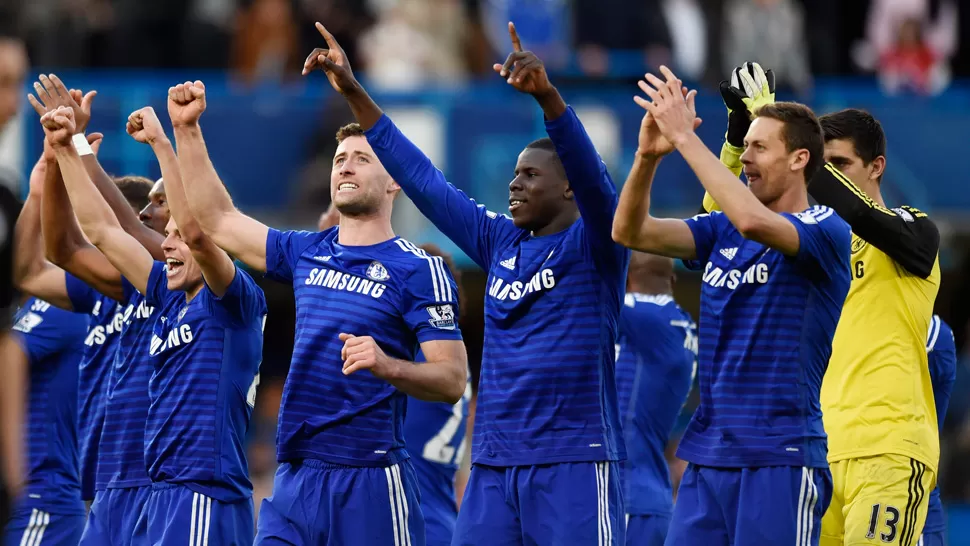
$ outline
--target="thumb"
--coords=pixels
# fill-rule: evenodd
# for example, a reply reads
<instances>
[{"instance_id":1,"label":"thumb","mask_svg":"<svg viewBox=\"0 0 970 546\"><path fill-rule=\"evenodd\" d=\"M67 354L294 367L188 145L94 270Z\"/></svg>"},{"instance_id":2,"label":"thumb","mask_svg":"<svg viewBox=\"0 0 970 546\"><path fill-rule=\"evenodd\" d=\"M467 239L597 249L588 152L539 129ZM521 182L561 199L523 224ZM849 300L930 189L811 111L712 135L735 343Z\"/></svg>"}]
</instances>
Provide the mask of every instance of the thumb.
<instances>
[{"instance_id":1,"label":"thumb","mask_svg":"<svg viewBox=\"0 0 970 546\"><path fill-rule=\"evenodd\" d=\"M328 71L336 71L338 67L333 61L329 59L329 57L321 54L318 58L318 61L321 62Z\"/></svg>"},{"instance_id":2,"label":"thumb","mask_svg":"<svg viewBox=\"0 0 970 546\"><path fill-rule=\"evenodd\" d=\"M87 135L87 139L91 147L93 154L97 155L101 145L103 141L103 135L100 133L95 133Z\"/></svg>"},{"instance_id":3,"label":"thumb","mask_svg":"<svg viewBox=\"0 0 970 546\"><path fill-rule=\"evenodd\" d=\"M97 94L97 91L93 90L85 94L80 102L80 106L82 110L86 112L90 112L93 100Z\"/></svg>"},{"instance_id":4,"label":"thumb","mask_svg":"<svg viewBox=\"0 0 970 546\"><path fill-rule=\"evenodd\" d=\"M340 340L345 342L355 337L356 336L349 334L345 333L341 333L337 336Z\"/></svg>"}]
</instances>

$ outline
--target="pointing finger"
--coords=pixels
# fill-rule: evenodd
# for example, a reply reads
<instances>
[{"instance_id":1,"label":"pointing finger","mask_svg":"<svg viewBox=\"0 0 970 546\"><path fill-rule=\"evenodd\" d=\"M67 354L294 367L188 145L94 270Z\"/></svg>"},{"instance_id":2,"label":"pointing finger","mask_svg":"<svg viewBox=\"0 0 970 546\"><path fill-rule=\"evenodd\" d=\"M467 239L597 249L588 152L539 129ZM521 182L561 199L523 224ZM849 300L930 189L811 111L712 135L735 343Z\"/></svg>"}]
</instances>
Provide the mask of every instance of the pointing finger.
<instances>
[{"instance_id":1,"label":"pointing finger","mask_svg":"<svg viewBox=\"0 0 970 546\"><path fill-rule=\"evenodd\" d=\"M315 26L320 34L323 36L330 48L335 49L340 48L333 36L320 22L316 22Z\"/></svg>"},{"instance_id":2,"label":"pointing finger","mask_svg":"<svg viewBox=\"0 0 970 546\"><path fill-rule=\"evenodd\" d=\"M513 47L513 51L518 52L522 52L523 48L521 42L516 30L514 23L510 21L508 24L509 31Z\"/></svg>"}]
</instances>

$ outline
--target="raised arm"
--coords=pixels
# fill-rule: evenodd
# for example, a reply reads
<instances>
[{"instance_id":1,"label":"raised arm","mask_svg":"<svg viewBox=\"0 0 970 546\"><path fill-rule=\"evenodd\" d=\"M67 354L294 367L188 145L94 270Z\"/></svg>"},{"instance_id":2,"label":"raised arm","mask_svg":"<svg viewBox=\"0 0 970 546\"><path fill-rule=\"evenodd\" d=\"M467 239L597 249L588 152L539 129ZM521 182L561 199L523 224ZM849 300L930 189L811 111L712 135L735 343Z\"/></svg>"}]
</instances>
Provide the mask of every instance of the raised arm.
<instances>
[{"instance_id":1,"label":"raised arm","mask_svg":"<svg viewBox=\"0 0 970 546\"><path fill-rule=\"evenodd\" d=\"M692 129L695 117L693 109L693 97L686 101L682 91L682 83L667 67L661 66L666 82L651 74L646 75L647 82L640 81L640 88L650 97L650 101L636 96L637 102L651 113L665 137L675 146L693 170L704 187L719 205L735 228L747 239L753 240L791 256L797 255L799 247L799 236L797 228L785 217L770 210L753 195L748 188L739 184L734 176L705 145Z\"/></svg>"},{"instance_id":2,"label":"raised arm","mask_svg":"<svg viewBox=\"0 0 970 546\"><path fill-rule=\"evenodd\" d=\"M440 230L460 247L469 257L487 271L490 264L492 249L499 248L521 233L507 217L486 210L450 183L423 152L407 139L381 110L355 78L347 56L337 42L321 24L317 22L317 29L326 40L328 49L315 48L308 57L303 70L305 76L317 68L324 71L332 87L346 99L358 122L365 131L366 137L380 162L422 213Z\"/></svg>"},{"instance_id":3,"label":"raised arm","mask_svg":"<svg viewBox=\"0 0 970 546\"><path fill-rule=\"evenodd\" d=\"M180 237L184 241L199 264L207 286L217 297L222 297L235 276L236 272L235 266L230 257L205 234L191 212L185 194L176 153L153 109L148 106L128 116L127 131L136 141L149 144L157 157L166 186L166 192L172 217L175 221ZM169 109L178 107L169 96Z\"/></svg>"},{"instance_id":4,"label":"raised arm","mask_svg":"<svg viewBox=\"0 0 970 546\"><path fill-rule=\"evenodd\" d=\"M164 260L161 246L164 236L144 225L132 209L129 203L108 174L103 170L95 155L83 145L84 138L83 134L90 119L91 102L96 94L94 90L83 96L80 91L67 89L61 80L55 74L48 76L40 75L40 82L33 85L38 97L29 96L29 101L40 116L55 108L60 107L72 108L75 118L78 149L85 171L115 215L123 229L138 241L157 260Z\"/></svg>"},{"instance_id":5,"label":"raised arm","mask_svg":"<svg viewBox=\"0 0 970 546\"><path fill-rule=\"evenodd\" d=\"M210 160L200 127L199 120L206 107L205 86L201 81L183 83L169 89L169 110L172 120L178 153L177 157L185 194L188 201L189 211L203 231L215 244L251 267L261 271L266 271L266 247L269 228L265 225L239 211L233 204L230 196Z\"/></svg>"},{"instance_id":6,"label":"raised arm","mask_svg":"<svg viewBox=\"0 0 970 546\"><path fill-rule=\"evenodd\" d=\"M44 254L44 244L41 227L41 206L44 181L47 173L58 169L52 150L45 149L45 152L33 169L30 175L30 191L18 218L15 230L15 245L13 279L15 285L20 291L45 300L63 309L73 310L67 291L64 271L46 260Z\"/></svg>"},{"instance_id":7,"label":"raised arm","mask_svg":"<svg viewBox=\"0 0 970 546\"><path fill-rule=\"evenodd\" d=\"M71 138L75 130L72 109L65 107L60 107L42 116L41 122L53 147L69 195L75 209L83 231L91 241L142 295L146 293L148 281L154 262L150 253L135 239L124 230L115 215L99 193L87 174Z\"/></svg>"},{"instance_id":8,"label":"raised arm","mask_svg":"<svg viewBox=\"0 0 970 546\"><path fill-rule=\"evenodd\" d=\"M650 191L657 167L662 158L673 150L673 146L664 138L651 115L648 111L642 119L639 135L638 147L633 166L622 189L617 210L613 220L612 233L613 240L629 248L676 258L694 259L696 255L694 238L686 222L676 219L661 219L650 216Z\"/></svg>"},{"instance_id":9,"label":"raised arm","mask_svg":"<svg viewBox=\"0 0 970 546\"><path fill-rule=\"evenodd\" d=\"M874 202L847 177L831 164L827 164L810 181L809 192L818 202L831 208L848 223L856 235L881 250L912 274L925 279L931 275L939 253L940 235L937 226L923 212L911 207L888 209Z\"/></svg>"},{"instance_id":10,"label":"raised arm","mask_svg":"<svg viewBox=\"0 0 970 546\"><path fill-rule=\"evenodd\" d=\"M7 332L0 332L0 371L3 375L3 379L0 383L0 443L2 462L2 478L9 492L15 497L22 491L27 469L25 458L25 444L24 435L26 419L27 393L29 389L29 371L27 354L24 348L18 341L19 333Z\"/></svg>"}]
</instances>

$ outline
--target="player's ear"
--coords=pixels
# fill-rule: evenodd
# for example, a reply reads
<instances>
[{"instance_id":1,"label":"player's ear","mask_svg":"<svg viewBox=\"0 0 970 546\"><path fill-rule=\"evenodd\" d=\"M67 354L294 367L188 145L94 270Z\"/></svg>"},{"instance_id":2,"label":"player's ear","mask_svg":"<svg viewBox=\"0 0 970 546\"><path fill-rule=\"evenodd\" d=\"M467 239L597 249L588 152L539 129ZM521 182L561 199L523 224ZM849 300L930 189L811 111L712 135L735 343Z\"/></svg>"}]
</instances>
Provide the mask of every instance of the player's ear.
<instances>
[{"instance_id":1,"label":"player's ear","mask_svg":"<svg viewBox=\"0 0 970 546\"><path fill-rule=\"evenodd\" d=\"M401 189L400 185L393 179L389 179L387 186L387 193L392 194L396 200L397 195L400 193Z\"/></svg>"},{"instance_id":2,"label":"player's ear","mask_svg":"<svg viewBox=\"0 0 970 546\"><path fill-rule=\"evenodd\" d=\"M564 199L569 200L573 200L574 198L573 190L571 188L567 183L566 187L563 194Z\"/></svg>"},{"instance_id":3,"label":"player's ear","mask_svg":"<svg viewBox=\"0 0 970 546\"><path fill-rule=\"evenodd\" d=\"M871 162L869 166L869 180L880 181L884 173L886 165L886 158L880 155Z\"/></svg>"},{"instance_id":4,"label":"player's ear","mask_svg":"<svg viewBox=\"0 0 970 546\"><path fill-rule=\"evenodd\" d=\"M796 171L805 169L810 159L810 152L806 149L799 149L794 151L790 155L789 166L791 171Z\"/></svg>"}]
</instances>

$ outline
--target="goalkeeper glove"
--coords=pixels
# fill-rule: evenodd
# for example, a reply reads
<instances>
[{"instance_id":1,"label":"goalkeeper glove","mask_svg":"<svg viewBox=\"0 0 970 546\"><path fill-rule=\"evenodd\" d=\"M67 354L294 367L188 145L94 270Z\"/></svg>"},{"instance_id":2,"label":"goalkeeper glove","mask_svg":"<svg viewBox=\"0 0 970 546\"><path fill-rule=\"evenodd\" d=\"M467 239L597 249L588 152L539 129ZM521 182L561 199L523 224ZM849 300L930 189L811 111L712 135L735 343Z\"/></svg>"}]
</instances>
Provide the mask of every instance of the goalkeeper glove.
<instances>
[{"instance_id":1,"label":"goalkeeper glove","mask_svg":"<svg viewBox=\"0 0 970 546\"><path fill-rule=\"evenodd\" d=\"M736 148L743 148L743 141L751 122L752 116L757 109L766 104L771 104L775 102L775 78L772 70L764 71L757 62L746 62L733 70L730 82L726 81L720 82L720 92L725 105L728 110L729 121L726 136L727 143Z\"/></svg>"}]
</instances>

